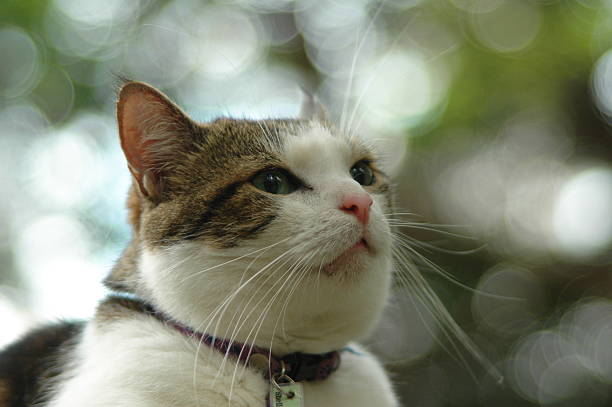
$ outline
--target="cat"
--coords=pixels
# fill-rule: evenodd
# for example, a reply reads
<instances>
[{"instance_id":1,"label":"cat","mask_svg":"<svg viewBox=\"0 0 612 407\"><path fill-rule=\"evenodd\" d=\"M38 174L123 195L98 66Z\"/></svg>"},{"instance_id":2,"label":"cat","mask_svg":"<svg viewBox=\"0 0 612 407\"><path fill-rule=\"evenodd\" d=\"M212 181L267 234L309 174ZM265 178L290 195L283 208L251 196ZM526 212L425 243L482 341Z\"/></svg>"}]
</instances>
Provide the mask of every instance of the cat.
<instances>
[{"instance_id":1,"label":"cat","mask_svg":"<svg viewBox=\"0 0 612 407\"><path fill-rule=\"evenodd\" d=\"M118 92L117 117L120 141L133 181L128 198L129 219L134 236L104 282L114 293L101 301L91 322L61 322L32 332L0 353L0 407L34 406L62 407L91 406L309 406L396 406L400 404L381 362L355 342L372 332L388 300L392 277L392 231L387 217L393 211L391 182L374 148L355 134L344 134L319 114L297 119L250 120L225 118L198 124L158 90L144 83L127 81Z\"/></svg>"}]
</instances>

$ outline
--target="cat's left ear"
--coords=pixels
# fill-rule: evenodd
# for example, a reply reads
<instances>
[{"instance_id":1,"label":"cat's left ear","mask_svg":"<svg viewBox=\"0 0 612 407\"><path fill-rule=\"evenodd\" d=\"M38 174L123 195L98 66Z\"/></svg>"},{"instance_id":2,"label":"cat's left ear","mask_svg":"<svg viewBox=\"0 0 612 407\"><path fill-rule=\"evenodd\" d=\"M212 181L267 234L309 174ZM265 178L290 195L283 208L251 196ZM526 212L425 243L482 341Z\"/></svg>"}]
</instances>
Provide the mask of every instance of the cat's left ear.
<instances>
[{"instance_id":1,"label":"cat's left ear","mask_svg":"<svg viewBox=\"0 0 612 407\"><path fill-rule=\"evenodd\" d=\"M317 98L304 88L301 88L303 99L302 104L299 115L299 118L306 120L328 121L328 116L327 112L325 108L317 99Z\"/></svg>"},{"instance_id":2,"label":"cat's left ear","mask_svg":"<svg viewBox=\"0 0 612 407\"><path fill-rule=\"evenodd\" d=\"M120 89L117 105L117 116L122 150L127 160L129 169L142 195L153 202L158 202L162 200L167 191L166 173L193 132L195 125L178 107L159 91L148 85L138 82L129 82Z\"/></svg>"}]
</instances>

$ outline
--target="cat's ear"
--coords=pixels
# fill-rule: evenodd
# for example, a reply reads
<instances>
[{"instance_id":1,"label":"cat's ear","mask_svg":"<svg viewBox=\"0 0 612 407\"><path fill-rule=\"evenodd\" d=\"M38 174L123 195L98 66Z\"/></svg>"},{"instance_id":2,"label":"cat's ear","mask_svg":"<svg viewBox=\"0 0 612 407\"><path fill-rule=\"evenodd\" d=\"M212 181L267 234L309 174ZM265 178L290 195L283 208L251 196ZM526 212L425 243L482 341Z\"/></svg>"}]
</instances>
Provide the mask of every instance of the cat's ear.
<instances>
[{"instance_id":1,"label":"cat's ear","mask_svg":"<svg viewBox=\"0 0 612 407\"><path fill-rule=\"evenodd\" d=\"M117 116L121 146L128 163L128 167L134 178L142 195L154 202L160 201L164 195L165 191L164 173L180 151L181 147L192 132L194 124L178 107L159 91L148 85L138 82L129 82L120 89L117 105Z\"/></svg>"},{"instance_id":2,"label":"cat's ear","mask_svg":"<svg viewBox=\"0 0 612 407\"><path fill-rule=\"evenodd\" d=\"M299 115L299 118L306 120L328 121L328 117L327 112L323 105L317 100L315 96L305 89L301 87L303 98L302 104Z\"/></svg>"}]
</instances>

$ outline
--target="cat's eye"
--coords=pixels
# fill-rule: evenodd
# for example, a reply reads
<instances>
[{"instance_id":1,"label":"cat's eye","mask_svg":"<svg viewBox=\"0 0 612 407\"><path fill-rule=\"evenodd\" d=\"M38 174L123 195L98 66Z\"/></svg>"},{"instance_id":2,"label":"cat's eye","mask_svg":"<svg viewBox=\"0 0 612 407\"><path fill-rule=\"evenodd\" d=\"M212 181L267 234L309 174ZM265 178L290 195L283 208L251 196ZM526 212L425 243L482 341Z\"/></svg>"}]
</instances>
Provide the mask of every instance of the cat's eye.
<instances>
[{"instance_id":1,"label":"cat's eye","mask_svg":"<svg viewBox=\"0 0 612 407\"><path fill-rule=\"evenodd\" d=\"M288 194L296 190L299 185L287 172L281 169L272 169L270 170L266 170L259 173L252 179L252 184L259 189L274 194Z\"/></svg>"},{"instance_id":2,"label":"cat's eye","mask_svg":"<svg viewBox=\"0 0 612 407\"><path fill-rule=\"evenodd\" d=\"M374 173L368 161L362 160L353 165L354 166L350 169L350 173L353 179L363 186L369 186L375 183L375 178Z\"/></svg>"}]
</instances>

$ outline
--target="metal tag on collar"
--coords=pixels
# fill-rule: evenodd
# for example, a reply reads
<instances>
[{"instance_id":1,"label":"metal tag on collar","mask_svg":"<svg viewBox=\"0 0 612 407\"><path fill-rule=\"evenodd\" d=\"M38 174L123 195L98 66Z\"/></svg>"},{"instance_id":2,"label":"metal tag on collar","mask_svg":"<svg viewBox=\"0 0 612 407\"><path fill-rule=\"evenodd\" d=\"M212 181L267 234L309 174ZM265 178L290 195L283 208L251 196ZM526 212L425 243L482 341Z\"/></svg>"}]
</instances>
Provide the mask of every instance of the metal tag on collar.
<instances>
[{"instance_id":1,"label":"metal tag on collar","mask_svg":"<svg viewBox=\"0 0 612 407\"><path fill-rule=\"evenodd\" d=\"M303 393L303 386L301 382L296 382L286 374L285 362L281 360L281 372L279 376L271 378L270 389L270 394L269 398L271 407L303 407L304 394Z\"/></svg>"}]
</instances>

